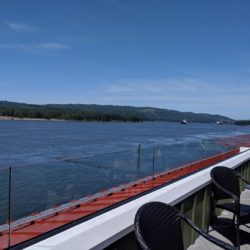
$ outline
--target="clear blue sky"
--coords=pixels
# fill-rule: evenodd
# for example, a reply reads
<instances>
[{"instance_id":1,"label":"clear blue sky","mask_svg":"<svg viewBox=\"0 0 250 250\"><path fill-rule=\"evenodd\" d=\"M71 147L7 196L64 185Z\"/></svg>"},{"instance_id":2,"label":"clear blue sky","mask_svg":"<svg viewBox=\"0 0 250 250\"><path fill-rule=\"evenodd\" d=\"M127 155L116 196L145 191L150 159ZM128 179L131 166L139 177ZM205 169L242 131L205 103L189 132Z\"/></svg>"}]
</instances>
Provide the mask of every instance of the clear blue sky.
<instances>
[{"instance_id":1,"label":"clear blue sky","mask_svg":"<svg viewBox=\"0 0 250 250\"><path fill-rule=\"evenodd\" d=\"M4 100L42 104L47 103L87 103L159 107L184 111L204 112L225 115L238 119L250 118L249 110L250 96L250 0L209 0L205 1L195 0L94 0L0 0L0 100Z\"/></svg>"}]
</instances>

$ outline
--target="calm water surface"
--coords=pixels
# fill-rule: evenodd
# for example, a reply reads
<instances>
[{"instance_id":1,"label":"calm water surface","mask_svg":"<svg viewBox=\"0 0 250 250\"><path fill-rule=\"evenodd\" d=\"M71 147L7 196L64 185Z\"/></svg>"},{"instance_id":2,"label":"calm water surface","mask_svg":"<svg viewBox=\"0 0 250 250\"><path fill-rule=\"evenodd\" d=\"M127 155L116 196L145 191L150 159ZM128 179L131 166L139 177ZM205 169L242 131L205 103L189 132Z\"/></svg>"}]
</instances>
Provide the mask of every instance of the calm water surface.
<instances>
[{"instance_id":1,"label":"calm water surface","mask_svg":"<svg viewBox=\"0 0 250 250\"><path fill-rule=\"evenodd\" d=\"M194 160L200 159L213 154L223 152L230 149L216 143L216 139L224 137L246 134L250 134L250 127L242 127L231 125L220 126L213 124L192 124L182 125L178 123L156 122L132 123L106 123L92 122L86 123L76 122L28 121L0 121L0 224L5 222L7 218L8 198L8 171L5 167L12 166L12 188L13 192L11 205L13 219L17 219L35 212L43 211L57 204L62 204L74 199L78 199L101 190L146 176L151 174L169 169ZM138 144L142 144L140 158L138 158ZM154 167L153 164L153 150L154 152Z\"/></svg>"}]
</instances>

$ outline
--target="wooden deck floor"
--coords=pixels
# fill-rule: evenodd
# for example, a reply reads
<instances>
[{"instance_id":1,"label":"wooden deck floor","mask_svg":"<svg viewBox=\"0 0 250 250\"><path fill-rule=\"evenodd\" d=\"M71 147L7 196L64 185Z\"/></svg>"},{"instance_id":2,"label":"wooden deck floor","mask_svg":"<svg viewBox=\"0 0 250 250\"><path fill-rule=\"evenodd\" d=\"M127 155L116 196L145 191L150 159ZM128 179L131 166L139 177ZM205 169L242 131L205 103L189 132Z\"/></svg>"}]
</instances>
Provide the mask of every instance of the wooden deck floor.
<instances>
[{"instance_id":1,"label":"wooden deck floor","mask_svg":"<svg viewBox=\"0 0 250 250\"><path fill-rule=\"evenodd\" d=\"M227 227L226 227L215 230L215 229L210 228L209 234L213 235L213 236L222 240L230 244L232 244L235 239L235 232L231 229ZM216 250L223 249L219 247L214 245L210 242L200 236L196 240L194 244L187 249L190 250ZM250 225L249 223L246 227L245 225L240 226L241 248L239 249L244 250L250 250ZM241 203L250 205L250 190L246 190L242 192L241 197ZM224 223L229 222L232 217L232 213L225 211L223 211L221 217L220 215L219 220ZM225 217L225 220L221 219Z\"/></svg>"}]
</instances>

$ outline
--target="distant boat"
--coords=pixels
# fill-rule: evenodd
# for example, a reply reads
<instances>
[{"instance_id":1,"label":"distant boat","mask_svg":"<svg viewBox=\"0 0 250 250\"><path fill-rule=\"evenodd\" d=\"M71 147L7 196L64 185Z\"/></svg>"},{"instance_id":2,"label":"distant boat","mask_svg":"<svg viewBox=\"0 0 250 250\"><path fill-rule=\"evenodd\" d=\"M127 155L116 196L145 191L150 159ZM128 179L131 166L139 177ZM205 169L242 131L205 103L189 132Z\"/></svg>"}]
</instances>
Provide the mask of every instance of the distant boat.
<instances>
[{"instance_id":1,"label":"distant boat","mask_svg":"<svg viewBox=\"0 0 250 250\"><path fill-rule=\"evenodd\" d=\"M183 121L182 119L180 123L183 124L187 124L187 120L183 119Z\"/></svg>"},{"instance_id":2,"label":"distant boat","mask_svg":"<svg viewBox=\"0 0 250 250\"><path fill-rule=\"evenodd\" d=\"M219 125L223 125L223 122L221 121L217 121L216 124Z\"/></svg>"}]
</instances>

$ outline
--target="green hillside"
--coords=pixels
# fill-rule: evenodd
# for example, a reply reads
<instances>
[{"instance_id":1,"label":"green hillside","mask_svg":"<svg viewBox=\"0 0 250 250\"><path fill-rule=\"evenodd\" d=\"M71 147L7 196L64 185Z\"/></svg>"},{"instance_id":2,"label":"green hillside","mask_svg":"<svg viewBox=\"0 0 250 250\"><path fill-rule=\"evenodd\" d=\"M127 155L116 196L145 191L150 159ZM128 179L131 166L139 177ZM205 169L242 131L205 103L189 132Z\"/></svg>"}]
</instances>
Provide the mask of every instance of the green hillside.
<instances>
[{"instance_id":1,"label":"green hillside","mask_svg":"<svg viewBox=\"0 0 250 250\"><path fill-rule=\"evenodd\" d=\"M250 120L239 120L234 122L236 123L234 124L239 125L248 125L249 127L250 123Z\"/></svg>"},{"instance_id":2,"label":"green hillside","mask_svg":"<svg viewBox=\"0 0 250 250\"><path fill-rule=\"evenodd\" d=\"M173 110L145 107L118 106L110 105L103 105L69 104L56 104L38 105L0 101L0 116L6 116L22 118L33 118L56 119L72 120L95 121L145 121L173 121L178 122L183 119L185 119L189 122L196 122L209 123L218 121L222 121L230 123L234 121L227 117L216 115L188 112L181 112Z\"/></svg>"}]
</instances>

